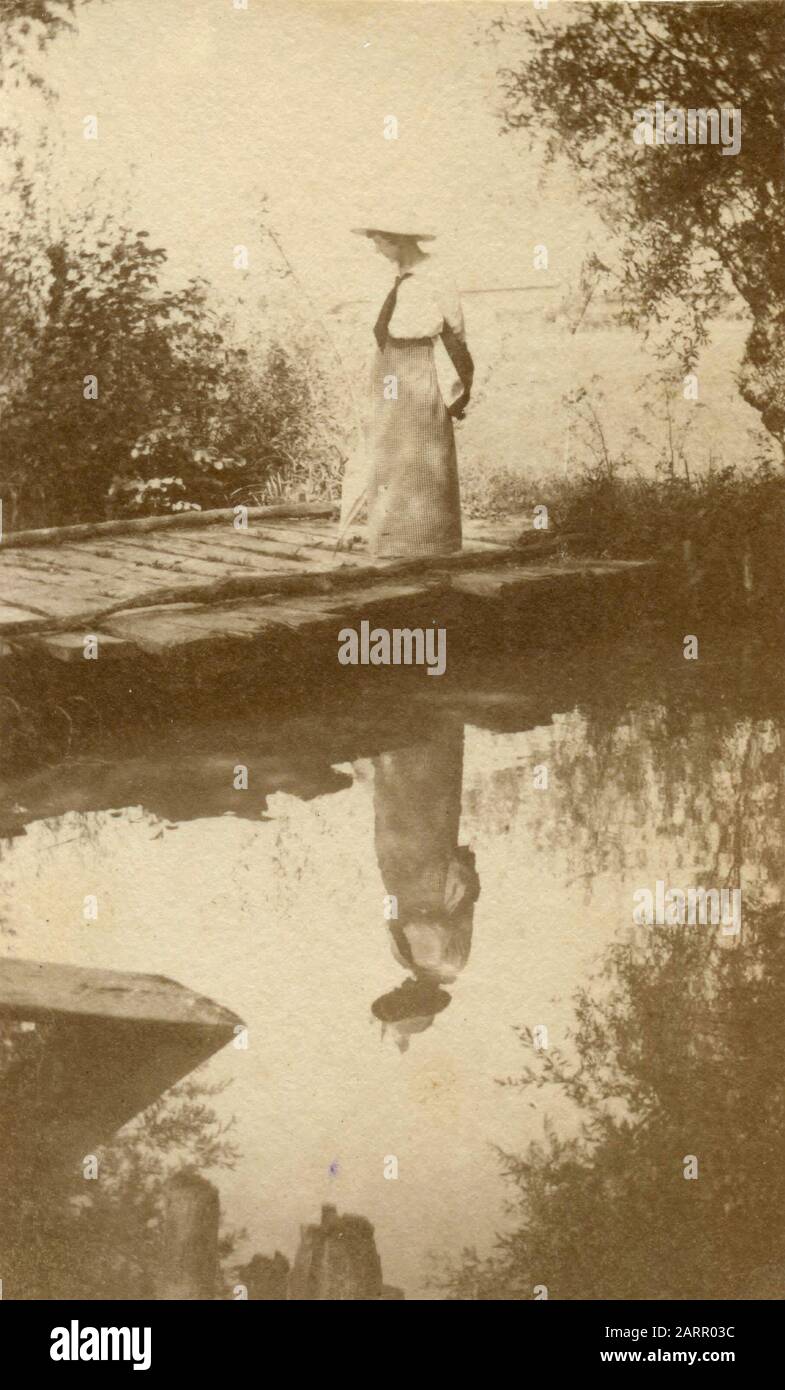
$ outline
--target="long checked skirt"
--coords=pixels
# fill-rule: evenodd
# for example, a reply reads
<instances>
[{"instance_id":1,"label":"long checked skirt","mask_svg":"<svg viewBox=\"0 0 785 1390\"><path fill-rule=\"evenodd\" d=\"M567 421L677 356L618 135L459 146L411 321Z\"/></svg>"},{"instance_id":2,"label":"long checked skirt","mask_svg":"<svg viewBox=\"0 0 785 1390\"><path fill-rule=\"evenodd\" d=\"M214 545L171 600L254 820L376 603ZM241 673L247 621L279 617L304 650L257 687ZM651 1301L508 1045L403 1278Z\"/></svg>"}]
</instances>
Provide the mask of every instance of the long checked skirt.
<instances>
[{"instance_id":1,"label":"long checked skirt","mask_svg":"<svg viewBox=\"0 0 785 1390\"><path fill-rule=\"evenodd\" d=\"M453 425L440 391L431 339L388 339L384 348L376 351L371 374L371 405L368 436L369 474L368 497L368 525L371 552L381 557L443 555L460 550L462 541L459 486Z\"/></svg>"}]
</instances>

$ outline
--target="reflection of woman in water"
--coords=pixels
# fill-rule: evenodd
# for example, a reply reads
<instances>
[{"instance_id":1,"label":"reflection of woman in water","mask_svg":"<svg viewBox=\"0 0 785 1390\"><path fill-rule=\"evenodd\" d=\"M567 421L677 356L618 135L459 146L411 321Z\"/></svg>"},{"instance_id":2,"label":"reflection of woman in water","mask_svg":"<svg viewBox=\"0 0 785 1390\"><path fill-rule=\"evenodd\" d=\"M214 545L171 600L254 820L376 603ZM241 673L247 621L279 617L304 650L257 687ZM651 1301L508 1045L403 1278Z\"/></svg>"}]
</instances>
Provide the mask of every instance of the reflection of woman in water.
<instances>
[{"instance_id":1,"label":"reflection of woman in water","mask_svg":"<svg viewBox=\"0 0 785 1390\"><path fill-rule=\"evenodd\" d=\"M443 985L452 984L468 960L472 935L474 904L480 892L472 851L458 844L461 803L463 751L463 725L447 724L429 742L387 752L375 760L375 837L378 862L386 892L397 900L397 917L388 922L393 954L410 977L399 987L373 1002L372 1011L393 1033L400 1050L406 1050L411 1033L424 1031L451 1000Z\"/></svg>"}]
</instances>

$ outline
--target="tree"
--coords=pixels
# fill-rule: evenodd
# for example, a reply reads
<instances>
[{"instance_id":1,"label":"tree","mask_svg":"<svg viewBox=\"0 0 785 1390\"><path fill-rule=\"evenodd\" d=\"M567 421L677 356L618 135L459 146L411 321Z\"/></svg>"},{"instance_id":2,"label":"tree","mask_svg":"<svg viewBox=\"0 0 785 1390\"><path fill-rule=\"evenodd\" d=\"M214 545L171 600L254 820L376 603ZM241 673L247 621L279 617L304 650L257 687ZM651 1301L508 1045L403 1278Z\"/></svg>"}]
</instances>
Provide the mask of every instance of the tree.
<instances>
[{"instance_id":1,"label":"tree","mask_svg":"<svg viewBox=\"0 0 785 1390\"><path fill-rule=\"evenodd\" d=\"M78 5L87 0L3 0L0 15L0 90L5 86L18 87L25 82L49 94L42 76L35 66L35 54L44 52L51 41L60 33L74 27L72 21ZM7 131L0 130L0 135L8 135Z\"/></svg>"},{"instance_id":2,"label":"tree","mask_svg":"<svg viewBox=\"0 0 785 1390\"><path fill-rule=\"evenodd\" d=\"M565 18L556 11L494 21L494 33L525 39L525 55L502 70L504 130L547 133L547 157L562 156L576 173L582 190L621 242L620 279L624 319L640 327L669 319L685 367L693 364L711 321L726 304L729 282L744 301L752 320L739 382L743 398L760 412L763 423L785 450L785 165L782 135L782 94L785 83L785 7L777 0L761 0L755 4L573 4ZM671 109L739 108L742 122L741 152L725 156L717 145L636 145L632 139L636 110L653 107L658 99Z\"/></svg>"},{"instance_id":3,"label":"tree","mask_svg":"<svg viewBox=\"0 0 785 1390\"><path fill-rule=\"evenodd\" d=\"M52 1043L47 1023L30 1032L20 1032L18 1022L0 1022L0 1076L5 1110L16 1117L5 1142L0 1189L0 1238L7 1290L15 1297L62 1299L126 1299L155 1297L162 1256L161 1246L167 1181L173 1173L191 1171L206 1175L233 1168L240 1155L231 1137L235 1118L220 1119L211 1102L226 1089L226 1083L209 1083L200 1069L170 1088L96 1151L96 1180L86 1181L63 1158L62 1135L57 1125L42 1124L35 1078L36 1052ZM241 1233L224 1229L218 1253L228 1260ZM8 1154L21 1139L23 1160Z\"/></svg>"},{"instance_id":4,"label":"tree","mask_svg":"<svg viewBox=\"0 0 785 1390\"><path fill-rule=\"evenodd\" d=\"M213 308L208 285L194 278L178 289L164 288L165 250L150 246L147 234L92 211L51 234L32 182L19 170L14 208L0 229L3 268L0 277L0 307L4 309L0 351L5 397L0 422L0 479L8 529L64 524L119 514L226 505L235 500L254 501L270 478L289 473L304 459L328 448L314 439L315 399L324 388L311 383L307 366L296 353L273 343L250 350L236 342L231 323Z\"/></svg>"},{"instance_id":5,"label":"tree","mask_svg":"<svg viewBox=\"0 0 785 1390\"><path fill-rule=\"evenodd\" d=\"M268 339L240 345L230 318L215 309L208 284L193 278L177 289L167 287L166 251L149 245L148 235L125 218L102 213L96 188L72 217L50 202L47 189L52 153L45 141L23 157L17 131L10 122L0 133L13 154L0 217L0 480L6 528L41 527L110 516L259 502L293 484L310 495L334 493L343 458L338 423L330 412L324 378L291 334L284 346ZM30 84L52 98L36 61L59 32L70 27L84 0L2 0L0 19L0 88Z\"/></svg>"},{"instance_id":6,"label":"tree","mask_svg":"<svg viewBox=\"0 0 785 1390\"><path fill-rule=\"evenodd\" d=\"M514 1227L498 1237L496 1250L488 1260L471 1251L441 1276L440 1285L451 1299L531 1300L540 1284L556 1299L706 1299L751 1297L762 1279L785 1285L785 1175L781 1161L785 1124L785 1085L781 1064L785 1030L785 943L782 907L745 913L744 936L737 948L726 950L703 928L653 928L645 946L616 945L608 952L602 969L576 997L574 1056L543 1052L510 1084L529 1095L532 1088L547 1087L566 1096L579 1120L578 1133L564 1138L552 1125L524 1154L503 1153L500 1160L513 1193ZM685 1179L685 1159L692 1154L698 1161L698 1180ZM520 1029L522 1043L532 1045L530 1030Z\"/></svg>"},{"instance_id":7,"label":"tree","mask_svg":"<svg viewBox=\"0 0 785 1390\"><path fill-rule=\"evenodd\" d=\"M19 293L20 318L7 325L6 361L15 355L16 370L2 417L3 490L10 503L10 526L55 524L104 516L123 481L185 471L194 464L189 451L209 443L209 416L221 364L222 339L210 321L204 288L195 280L178 292L163 290L158 281L166 253L148 245L146 234L115 226L90 227L89 223L75 232L69 231L43 247L45 293L34 302ZM20 247L20 281L30 250ZM18 329L27 329L27 341L18 341Z\"/></svg>"}]
</instances>

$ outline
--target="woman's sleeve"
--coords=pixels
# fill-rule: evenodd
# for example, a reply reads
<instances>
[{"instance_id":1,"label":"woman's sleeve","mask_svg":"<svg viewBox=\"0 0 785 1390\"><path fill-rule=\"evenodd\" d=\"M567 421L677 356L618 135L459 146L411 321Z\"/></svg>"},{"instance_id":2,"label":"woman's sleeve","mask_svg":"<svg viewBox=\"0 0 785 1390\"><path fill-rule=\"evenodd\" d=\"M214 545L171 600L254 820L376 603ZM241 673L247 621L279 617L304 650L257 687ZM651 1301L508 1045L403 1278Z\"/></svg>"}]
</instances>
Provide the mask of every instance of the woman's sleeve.
<instances>
[{"instance_id":1,"label":"woman's sleeve","mask_svg":"<svg viewBox=\"0 0 785 1390\"><path fill-rule=\"evenodd\" d=\"M442 312L443 320L447 322L455 334L462 339L465 339L465 329L463 313L459 294L456 286L450 281L444 281L440 288L440 305Z\"/></svg>"}]
</instances>

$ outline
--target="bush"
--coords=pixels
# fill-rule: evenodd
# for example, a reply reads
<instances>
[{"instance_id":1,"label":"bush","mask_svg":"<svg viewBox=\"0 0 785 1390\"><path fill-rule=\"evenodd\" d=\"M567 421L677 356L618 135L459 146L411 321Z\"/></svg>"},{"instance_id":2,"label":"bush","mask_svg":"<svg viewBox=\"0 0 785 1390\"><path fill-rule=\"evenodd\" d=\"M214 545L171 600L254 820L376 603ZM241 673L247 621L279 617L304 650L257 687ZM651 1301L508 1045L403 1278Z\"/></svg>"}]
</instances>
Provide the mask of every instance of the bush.
<instances>
[{"instance_id":1,"label":"bush","mask_svg":"<svg viewBox=\"0 0 785 1390\"><path fill-rule=\"evenodd\" d=\"M310 466L338 472L343 458L327 438L329 422L320 406L326 395L297 354L273 343L252 354L234 341L230 323L211 310L207 285L194 279L178 290L162 288L165 251L149 247L146 232L104 225L95 237L89 224L77 235L67 234L44 250L45 281L36 301L26 276L31 246L11 245L5 271L4 299L12 311L7 317L3 348L6 370L6 402L0 419L1 483L7 529L59 525L120 515L222 506L238 500L257 500L272 481L294 470L307 492Z\"/></svg>"}]
</instances>

